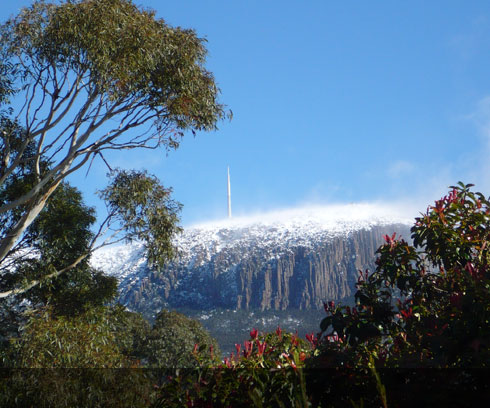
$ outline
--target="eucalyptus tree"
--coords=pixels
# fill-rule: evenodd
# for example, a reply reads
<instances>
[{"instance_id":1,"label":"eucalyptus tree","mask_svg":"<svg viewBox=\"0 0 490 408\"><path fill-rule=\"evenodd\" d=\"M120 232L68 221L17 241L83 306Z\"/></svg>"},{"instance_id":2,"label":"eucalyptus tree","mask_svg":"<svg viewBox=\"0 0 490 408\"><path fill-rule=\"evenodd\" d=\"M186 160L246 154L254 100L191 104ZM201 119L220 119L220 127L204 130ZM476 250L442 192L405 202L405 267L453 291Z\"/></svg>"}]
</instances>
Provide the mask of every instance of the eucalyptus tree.
<instances>
[{"instance_id":1,"label":"eucalyptus tree","mask_svg":"<svg viewBox=\"0 0 490 408\"><path fill-rule=\"evenodd\" d=\"M110 150L177 148L185 131L207 131L216 129L217 123L226 116L225 108L218 100L219 92L212 74L205 69L206 43L193 30L170 26L152 11L138 8L129 0L68 0L60 3L35 2L0 26L0 109L2 122L0 128L0 191L20 175L30 179L18 193L0 200L0 219L5 220L0 227L0 268L12 258L28 228L38 216L53 193L68 175L90 165L95 158L105 160L104 153ZM140 211L121 208L120 203L107 191L102 193L109 201L110 217L103 222L99 233L121 220L129 229L129 236L152 240L147 249L153 260L161 262L168 254L169 234L176 231L178 205L168 198L169 191L158 185L151 176L129 172L125 174L138 184L137 188L156 188L156 193L148 200L136 194ZM149 210L157 199L162 212L167 209L167 231ZM73 266L68 265L50 274L54 276ZM113 191L123 191L125 186L113 184ZM113 228L113 238L124 228ZM136 196L126 189L126 198Z\"/></svg>"}]
</instances>

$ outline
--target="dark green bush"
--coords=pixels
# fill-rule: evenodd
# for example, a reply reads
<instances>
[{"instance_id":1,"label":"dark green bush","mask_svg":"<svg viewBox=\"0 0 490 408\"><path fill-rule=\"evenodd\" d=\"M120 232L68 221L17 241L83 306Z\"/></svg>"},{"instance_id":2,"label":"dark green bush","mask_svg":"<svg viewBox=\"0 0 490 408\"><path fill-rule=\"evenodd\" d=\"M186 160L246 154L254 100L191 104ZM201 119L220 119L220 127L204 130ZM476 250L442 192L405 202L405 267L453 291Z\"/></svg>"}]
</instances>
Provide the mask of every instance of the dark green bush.
<instances>
[{"instance_id":1,"label":"dark green bush","mask_svg":"<svg viewBox=\"0 0 490 408\"><path fill-rule=\"evenodd\" d=\"M412 232L413 245L394 235L385 237L386 243L377 250L377 267L373 274L366 272L360 274L356 296L357 305L353 308L327 303L325 307L327 315L321 323L322 337L319 356L309 362L309 366L319 368L345 367L332 378L312 378L310 391L317 402L324 404L328 401L347 402L352 399L369 403L408 407L412 402L430 401L431 397L450 406L464 394L471 405L471 396L482 397L489 388L480 381L490 366L490 201L480 193L472 193L471 186L460 183L415 220ZM334 382L345 385L342 393L330 385Z\"/></svg>"}]
</instances>

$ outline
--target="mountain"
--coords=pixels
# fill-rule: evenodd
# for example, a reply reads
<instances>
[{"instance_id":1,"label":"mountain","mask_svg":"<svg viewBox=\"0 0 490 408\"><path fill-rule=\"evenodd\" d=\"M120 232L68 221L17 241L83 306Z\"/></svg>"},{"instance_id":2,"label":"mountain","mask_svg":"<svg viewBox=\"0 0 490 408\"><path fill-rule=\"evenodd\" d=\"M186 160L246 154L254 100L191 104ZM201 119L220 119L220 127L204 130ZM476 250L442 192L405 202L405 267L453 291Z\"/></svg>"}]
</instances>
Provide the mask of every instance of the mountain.
<instances>
[{"instance_id":1,"label":"mountain","mask_svg":"<svg viewBox=\"0 0 490 408\"><path fill-rule=\"evenodd\" d=\"M120 283L120 301L131 309L151 316L163 308L180 309L184 308L202 311L216 309L248 309L261 310L320 309L326 300L337 300L351 297L354 293L359 270L373 270L376 250L384 241L382 236L396 232L406 239L410 238L409 226L414 222L392 208L366 204L353 204L280 211L252 217L244 217L197 225L188 228L174 240L180 255L161 270L153 270L149 268L143 255L144 249L141 243L105 248L96 252L92 259L93 265L118 278Z\"/></svg>"}]
</instances>

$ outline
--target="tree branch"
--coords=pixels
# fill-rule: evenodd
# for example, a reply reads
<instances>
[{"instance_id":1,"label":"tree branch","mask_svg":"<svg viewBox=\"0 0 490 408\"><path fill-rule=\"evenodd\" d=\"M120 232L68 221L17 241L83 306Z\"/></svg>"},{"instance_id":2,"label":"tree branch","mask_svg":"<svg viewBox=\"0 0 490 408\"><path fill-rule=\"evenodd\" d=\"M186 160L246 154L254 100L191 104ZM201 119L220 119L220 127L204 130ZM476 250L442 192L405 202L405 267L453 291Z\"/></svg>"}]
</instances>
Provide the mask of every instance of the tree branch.
<instances>
[{"instance_id":1,"label":"tree branch","mask_svg":"<svg viewBox=\"0 0 490 408\"><path fill-rule=\"evenodd\" d=\"M73 263L66 267L62 269L53 272L47 275L40 279L31 281L25 286L21 288L18 288L3 292L0 292L0 299L15 295L22 294L43 282L50 279L55 278L68 271L74 268L88 256L89 256L89 252L78 257Z\"/></svg>"}]
</instances>

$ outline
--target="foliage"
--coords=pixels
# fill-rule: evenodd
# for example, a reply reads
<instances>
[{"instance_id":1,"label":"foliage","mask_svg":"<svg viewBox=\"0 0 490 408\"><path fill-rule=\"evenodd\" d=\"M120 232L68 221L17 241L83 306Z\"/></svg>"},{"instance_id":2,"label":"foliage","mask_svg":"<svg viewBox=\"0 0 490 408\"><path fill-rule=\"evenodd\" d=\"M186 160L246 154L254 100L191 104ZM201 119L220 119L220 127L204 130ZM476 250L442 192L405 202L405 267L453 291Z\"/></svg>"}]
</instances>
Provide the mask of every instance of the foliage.
<instances>
[{"instance_id":1,"label":"foliage","mask_svg":"<svg viewBox=\"0 0 490 408\"><path fill-rule=\"evenodd\" d=\"M217 100L219 92L212 75L204 67L206 51L203 40L192 30L171 27L151 11L138 9L130 0L79 0L57 3L35 2L0 27L0 86L1 120L9 120L13 126L2 124L0 136L0 189L23 170L31 182L23 184L23 189L0 203L0 214L11 222L3 225L0 237L0 263L5 263L28 228L37 217L61 182L70 174L100 158L106 150L120 150L138 148L177 148L184 131L212 130L224 115L224 108ZM150 255L160 262L163 257L154 252L166 246L153 243L148 244ZM164 226L152 225L157 230Z\"/></svg>"},{"instance_id":2,"label":"foliage","mask_svg":"<svg viewBox=\"0 0 490 408\"><path fill-rule=\"evenodd\" d=\"M76 316L55 316L49 308L35 312L23 330L20 339L11 339L13 343L4 365L3 372L7 374L0 381L0 406L61 406L65 407L80 406L110 406L114 407L127 406L148 406L152 398L153 388L151 382L144 371L135 369L137 362L123 353L129 351L121 345L132 343L132 338L120 339L126 334L121 328L129 322L119 308L113 309L103 307L92 309Z\"/></svg>"},{"instance_id":3,"label":"foliage","mask_svg":"<svg viewBox=\"0 0 490 408\"><path fill-rule=\"evenodd\" d=\"M6 115L0 116L0 139L4 148L0 150L0 178L2 182L0 184L0 208L4 208L9 203L26 194L33 188L37 181L36 171L41 175L46 173L48 164L45 158L39 158L39 162L35 162L36 148L33 142L25 143L26 139L26 130L16 121L11 119ZM8 211L0 211L0 232L2 236L7 234L20 220L24 211L22 207L18 206L12 208ZM8 170L12 163L18 163L14 171L9 172Z\"/></svg>"},{"instance_id":4,"label":"foliage","mask_svg":"<svg viewBox=\"0 0 490 408\"><path fill-rule=\"evenodd\" d=\"M215 356L220 356L220 351L215 339L213 339L197 320L191 319L180 313L163 310L156 316L155 324L145 340L144 352L147 358L148 366L152 368L163 368L172 371L179 368L188 368L197 366L197 362L193 354L195 344L199 344L206 348L211 348L211 353Z\"/></svg>"},{"instance_id":5,"label":"foliage","mask_svg":"<svg viewBox=\"0 0 490 408\"><path fill-rule=\"evenodd\" d=\"M40 256L30 260L28 265L19 265L16 271L16 275L27 275L36 279L42 277L47 271L58 270L75 262L78 258L86 255L94 237L91 227L95 221L95 210L84 205L80 191L64 182L55 192L36 220L28 229L26 244L37 252ZM55 312L64 314L75 313L94 306L101 306L111 300L116 295L117 283L116 278L106 276L101 272L93 269L89 264L89 257L84 257L82 261L78 263L76 267L39 287L34 287L26 296L36 304L52 304Z\"/></svg>"},{"instance_id":6,"label":"foliage","mask_svg":"<svg viewBox=\"0 0 490 408\"><path fill-rule=\"evenodd\" d=\"M11 108L8 107L9 102L11 97L14 92L12 81L12 64L10 63L0 54L0 120L5 120L11 112Z\"/></svg>"},{"instance_id":7,"label":"foliage","mask_svg":"<svg viewBox=\"0 0 490 408\"><path fill-rule=\"evenodd\" d=\"M360 274L356 296L357 304L354 308L340 306L330 302L325 305L327 315L321 323L323 338L320 356L311 362L312 367L326 367L343 366L344 370L334 379L312 381L312 390L322 402L353 399L367 401L371 404L380 403L381 393L375 391L377 377L386 387L388 402L406 405L421 397L421 390L425 389L428 399L438 388L446 402L452 403L470 390L479 390L482 370L490 365L490 273L489 269L490 255L488 246L490 239L490 201L480 193L472 193L471 186L460 183L418 218L411 230L413 246L394 235L385 237L386 243L378 249L377 268L370 276L367 272ZM335 381L349 384L348 397L335 392L335 386L326 387L326 381L333 385ZM400 385L402 381L418 390L403 402ZM382 374L376 377L373 370Z\"/></svg>"},{"instance_id":8,"label":"foliage","mask_svg":"<svg viewBox=\"0 0 490 408\"><path fill-rule=\"evenodd\" d=\"M90 229L95 220L94 210L83 203L81 193L75 188L63 182L53 195L34 223L29 227L22 243L22 251L12 259L8 270L0 274L0 290L5 290L15 286L22 287L25 283L40 279L54 271L81 258L83 258L75 267L55 279L46 279L21 295L0 300L0 313L2 320L0 335L6 337L17 336L19 328L25 323L26 317L23 313L27 307L41 307L49 305L53 315L75 315L93 307L99 307L112 300L116 293L117 287L117 279L105 275L90 266L86 254L94 235ZM19 178L9 186L21 189L24 180Z\"/></svg>"},{"instance_id":9,"label":"foliage","mask_svg":"<svg viewBox=\"0 0 490 408\"><path fill-rule=\"evenodd\" d=\"M156 177L149 175L143 171L120 171L112 171L112 180L108 187L98 194L106 201L108 213L105 219L100 225L97 233L92 232L91 228L95 222L95 210L84 205L81 194L77 189L62 182L44 208L2 265L4 271L0 275L2 289L17 286L17 288L1 293L0 297L6 297L9 293L24 292L40 283L49 284L48 278L60 278L50 281L66 286L66 282L78 280L81 285L72 285L72 293L70 297L56 289L51 292L59 294L58 300L75 302L85 289L87 278L91 273L92 281L97 280L100 288L106 287L106 293L98 298L100 305L115 294L115 280L89 268L88 262L90 255L95 249L124 239L128 241L135 239L142 240L146 246L146 254L150 263L162 264L174 254L171 237L182 230L178 226L181 205L170 198L171 189L164 188ZM31 171L23 172L17 171L0 190L0 202L7 202L10 198L18 196L31 187L34 176ZM22 217L19 212L13 211L1 218L6 231ZM97 239L105 235L103 243L96 244ZM30 290L33 294L44 290ZM71 275L65 277L59 275Z\"/></svg>"},{"instance_id":10,"label":"foliage","mask_svg":"<svg viewBox=\"0 0 490 408\"><path fill-rule=\"evenodd\" d=\"M221 407L274 407L278 406L305 407L310 405L306 393L305 379L302 368L306 359L315 352L316 340L313 335L308 336L310 343L298 338L296 334L284 333L279 327L276 332L261 334L255 329L250 332L250 340L244 342L243 349L241 345L236 344L236 353L232 353L221 362L213 362L206 353L206 348L196 346L194 351L195 357L200 364L197 369L186 371L171 379L160 388L160 397L154 406L163 407L202 407L206 406Z\"/></svg>"},{"instance_id":11,"label":"foliage","mask_svg":"<svg viewBox=\"0 0 490 408\"><path fill-rule=\"evenodd\" d=\"M216 343L198 322L175 312L162 311L157 317L153 328L138 314L126 311L122 306L93 308L76 315L62 316L54 314L51 307L33 312L27 324L23 327L20 337L10 339L11 347L2 353L4 379L0 378L0 390L4 391L0 401L10 406L26 406L35 402L37 406L119 406L149 406L156 396L155 385L163 375L177 372L184 367L195 367L198 363L194 352L195 342L199 342L205 350L210 349L214 356L211 360L217 364L220 353Z\"/></svg>"},{"instance_id":12,"label":"foliage","mask_svg":"<svg viewBox=\"0 0 490 408\"><path fill-rule=\"evenodd\" d=\"M15 408L33 407L46 408L57 407L70 408L74 407L87 408L96 407L119 408L123 407L134 408L141 408L150 406L155 397L153 383L147 378L145 370L131 368L99 369L55 368L57 369L11 369L2 371L3 377L0 377L0 406Z\"/></svg>"},{"instance_id":13,"label":"foliage","mask_svg":"<svg viewBox=\"0 0 490 408\"><path fill-rule=\"evenodd\" d=\"M81 194L77 189L64 182L53 195L48 204L29 228L24 238L22 255L14 258L9 270L0 274L0 289L7 289L13 286L21 286L26 282L41 278L52 271L71 263L85 254L93 235L90 228L95 220L93 209L84 205ZM77 314L88 308L105 304L115 296L117 288L116 279L90 267L87 257L74 268L55 279L44 281L42 285L35 286L17 299L5 299L0 302L1 313L5 320L0 334L14 334L25 319L19 306L22 301L29 300L31 304L38 307L50 304L53 314Z\"/></svg>"},{"instance_id":14,"label":"foliage","mask_svg":"<svg viewBox=\"0 0 490 408\"><path fill-rule=\"evenodd\" d=\"M138 98L137 102L145 104L161 116L156 117L165 124L170 121L175 123L181 128L214 128L216 117L221 114L220 106L216 104L216 89L211 75L202 66L206 53L203 42L193 31L169 27L162 19L155 19L155 12L138 9L130 0L85 0L66 2L58 5L36 1L31 7L23 9L19 15L5 24L4 33L6 39L5 48L14 59L24 63L20 68L23 81L36 80L42 69L56 69L62 74L70 71L78 75L85 75L91 89L99 95L106 94L108 101L122 102L120 98ZM54 71L45 73L54 75Z\"/></svg>"},{"instance_id":15,"label":"foliage","mask_svg":"<svg viewBox=\"0 0 490 408\"><path fill-rule=\"evenodd\" d=\"M116 344L114 321L114 315L104 308L92 309L77 316L54 316L51 310L49 308L35 312L23 329L20 339L12 339L16 356L15 361L15 366L30 368L113 368L122 367L131 365L128 360L123 356Z\"/></svg>"},{"instance_id":16,"label":"foliage","mask_svg":"<svg viewBox=\"0 0 490 408\"><path fill-rule=\"evenodd\" d=\"M150 11L138 9L130 0L69 0L55 3L36 1L0 27L0 274L1 298L26 295L37 307L18 337L10 338L11 347L2 351L3 365L16 368L50 368L49 374L39 380L31 369L27 380L15 375L0 384L0 404L23 406L93 406L148 405L151 382L142 371L131 371L120 379L111 369L99 371L94 368L140 367L140 359L158 364L183 364L188 356L180 354L180 338L214 344L200 326L180 318L160 317L153 329L136 314L103 306L114 295L116 282L91 268L88 262L97 238L107 233L109 237L100 246L123 240L144 240L150 263L161 264L174 253L169 239L177 232L179 204L170 199L170 190L162 187L156 178L144 172L112 171L112 184L100 193L107 203L108 214L95 233L90 230L95 220L94 210L83 205L80 193L63 181L72 173L100 158L110 167L103 155L105 151L139 148L177 148L185 131L213 130L224 115L224 107L217 100L219 92L212 75L204 67L206 52L203 40L192 30L171 27ZM101 404L101 389L114 387L115 397ZM146 337L156 340L146 349ZM171 339L167 335L172 329L176 333Z\"/></svg>"},{"instance_id":17,"label":"foliage","mask_svg":"<svg viewBox=\"0 0 490 408\"><path fill-rule=\"evenodd\" d=\"M217 339L223 355L228 355L230 352L235 350L235 344L243 342L249 335L250 328L255 328L261 332L274 332L279 324L282 330L293 333L297 331L299 337L304 338L306 334L318 331L318 322L323 318L324 312L321 310L309 310L306 314L304 310L294 309L279 310L241 309L236 310L232 309L213 308L212 310L199 310L188 308L179 308L178 311L190 317L199 319L205 328L213 337ZM137 302L130 302L133 305Z\"/></svg>"},{"instance_id":18,"label":"foliage","mask_svg":"<svg viewBox=\"0 0 490 408\"><path fill-rule=\"evenodd\" d=\"M179 219L178 214L182 205L170 199L171 189L164 188L156 177L149 175L145 172L129 171L118 171L112 173L112 179L109 186L98 194L107 204L109 216L107 221L109 227L115 224L123 227L126 232L125 240L137 239L144 242L146 247L146 257L150 265L155 264L162 266L164 262L174 256L174 249L171 239L177 233L181 232L181 228L177 226Z\"/></svg>"},{"instance_id":19,"label":"foliage","mask_svg":"<svg viewBox=\"0 0 490 408\"><path fill-rule=\"evenodd\" d=\"M132 364L141 367L146 366L147 355L146 354L146 343L151 330L151 326L149 322L143 318L141 314L128 311L122 305L116 305L113 309L113 313L115 317L112 322L115 329L115 341L121 353L131 360Z\"/></svg>"},{"instance_id":20,"label":"foliage","mask_svg":"<svg viewBox=\"0 0 490 408\"><path fill-rule=\"evenodd\" d=\"M54 268L59 268L71 262L79 256L84 254L93 237L90 227L95 223L95 210L85 205L79 190L63 182L54 193L44 209L29 228L27 245L37 250L41 255L45 264L53 264Z\"/></svg>"}]
</instances>

